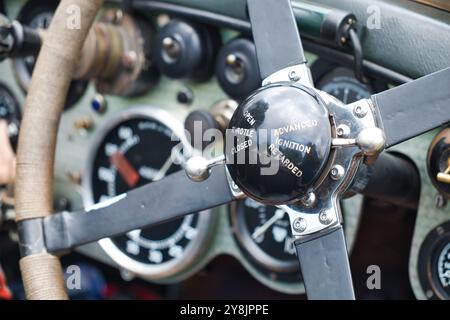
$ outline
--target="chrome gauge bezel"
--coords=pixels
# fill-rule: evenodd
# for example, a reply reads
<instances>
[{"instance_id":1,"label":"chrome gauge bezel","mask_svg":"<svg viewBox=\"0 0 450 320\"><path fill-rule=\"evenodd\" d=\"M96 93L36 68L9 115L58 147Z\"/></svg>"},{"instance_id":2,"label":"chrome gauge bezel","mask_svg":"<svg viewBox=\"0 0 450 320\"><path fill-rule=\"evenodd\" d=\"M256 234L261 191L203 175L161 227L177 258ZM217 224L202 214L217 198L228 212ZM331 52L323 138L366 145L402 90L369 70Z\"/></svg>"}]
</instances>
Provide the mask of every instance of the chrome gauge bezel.
<instances>
[{"instance_id":1,"label":"chrome gauge bezel","mask_svg":"<svg viewBox=\"0 0 450 320\"><path fill-rule=\"evenodd\" d=\"M211 210L205 210L198 213L197 236L189 242L181 258L177 258L170 261L155 265L146 264L135 260L125 254L122 250L118 248L110 238L100 239L98 243L108 256L122 268L133 274L143 277L149 280L158 280L160 283L169 278L185 272L206 250L208 244L213 232L215 221L215 216L211 214ZM90 147L84 172L82 179L82 191L83 201L85 208L94 204L93 193L93 186L92 182L93 166L98 149L109 132L122 122L136 118L146 118L156 120L169 128L180 140L186 150L190 150L190 145L185 137L183 124L175 118L169 113L157 107L142 105L129 108L115 115L107 121L105 121L106 124L97 131Z\"/></svg>"},{"instance_id":2,"label":"chrome gauge bezel","mask_svg":"<svg viewBox=\"0 0 450 320\"><path fill-rule=\"evenodd\" d=\"M449 300L450 296L442 287L438 274L438 265L440 256L445 248L450 244L450 221L448 221L436 227L428 233L420 248L417 269L420 283L427 299L434 300L438 299L443 300Z\"/></svg>"}]
</instances>

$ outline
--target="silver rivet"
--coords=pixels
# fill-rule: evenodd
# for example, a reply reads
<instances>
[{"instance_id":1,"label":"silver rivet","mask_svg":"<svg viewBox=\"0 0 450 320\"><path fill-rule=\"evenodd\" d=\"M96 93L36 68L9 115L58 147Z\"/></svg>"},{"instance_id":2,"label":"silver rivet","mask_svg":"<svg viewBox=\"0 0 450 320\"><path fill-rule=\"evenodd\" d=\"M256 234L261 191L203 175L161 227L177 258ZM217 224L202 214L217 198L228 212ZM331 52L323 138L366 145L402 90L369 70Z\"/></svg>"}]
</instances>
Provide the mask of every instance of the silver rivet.
<instances>
[{"instance_id":1,"label":"silver rivet","mask_svg":"<svg viewBox=\"0 0 450 320\"><path fill-rule=\"evenodd\" d=\"M338 126L336 130L337 136L341 138L345 138L349 136L350 132L350 128L346 125L344 124L342 124Z\"/></svg>"},{"instance_id":2,"label":"silver rivet","mask_svg":"<svg viewBox=\"0 0 450 320\"><path fill-rule=\"evenodd\" d=\"M305 231L307 227L307 224L305 219L301 218L296 218L293 223L293 228L295 231L300 233Z\"/></svg>"},{"instance_id":3,"label":"silver rivet","mask_svg":"<svg viewBox=\"0 0 450 320\"><path fill-rule=\"evenodd\" d=\"M353 111L356 117L361 118L365 117L368 111L366 106L362 104L363 105L357 105L355 106Z\"/></svg>"},{"instance_id":4,"label":"silver rivet","mask_svg":"<svg viewBox=\"0 0 450 320\"><path fill-rule=\"evenodd\" d=\"M291 81L297 81L301 78L299 76L295 70L290 70L288 76Z\"/></svg>"},{"instance_id":5,"label":"silver rivet","mask_svg":"<svg viewBox=\"0 0 450 320\"><path fill-rule=\"evenodd\" d=\"M342 178L345 173L345 169L340 165L335 165L331 168L330 173L330 175L333 180L338 180Z\"/></svg>"},{"instance_id":6,"label":"silver rivet","mask_svg":"<svg viewBox=\"0 0 450 320\"><path fill-rule=\"evenodd\" d=\"M306 207L313 207L315 205L316 201L316 196L313 192L309 192L308 194L301 199L301 203Z\"/></svg>"},{"instance_id":7,"label":"silver rivet","mask_svg":"<svg viewBox=\"0 0 450 320\"><path fill-rule=\"evenodd\" d=\"M322 224L327 225L331 223L332 219L330 215L326 211L322 211L319 215L319 220Z\"/></svg>"}]
</instances>

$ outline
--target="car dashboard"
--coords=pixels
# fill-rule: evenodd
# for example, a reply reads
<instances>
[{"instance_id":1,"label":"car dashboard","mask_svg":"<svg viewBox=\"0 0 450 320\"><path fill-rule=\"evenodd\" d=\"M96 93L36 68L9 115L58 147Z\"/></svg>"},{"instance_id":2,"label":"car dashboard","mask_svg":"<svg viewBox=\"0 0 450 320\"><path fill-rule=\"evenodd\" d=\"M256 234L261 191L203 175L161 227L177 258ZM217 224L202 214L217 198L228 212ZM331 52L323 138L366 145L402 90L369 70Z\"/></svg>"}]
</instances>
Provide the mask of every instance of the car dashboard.
<instances>
[{"instance_id":1,"label":"car dashboard","mask_svg":"<svg viewBox=\"0 0 450 320\"><path fill-rule=\"evenodd\" d=\"M55 162L54 199L55 212L70 211L89 207L182 169L185 163L181 155L173 157L179 145L189 143L184 130L195 120L222 128L244 96L260 85L252 39L246 21L226 14L232 4L216 3L210 11L199 1L133 1L134 11L127 12L120 1L109 1L99 18L120 26L139 18L138 28L148 40L150 52L163 51L159 59L153 60L144 73L131 81L125 69L114 82L73 80L59 126ZM122 286L139 284L152 294L139 296L149 298L304 298L305 288L300 275L288 217L280 208L264 205L247 198L149 228L133 230L125 234L84 245L63 259L63 265L78 264L101 273L106 282L114 280ZM370 274L369 266L378 265L376 253L383 252L394 260L381 268L390 275L405 279L402 292L360 290L360 297L381 298L449 299L450 211L447 203L448 187L436 181L432 158L450 150L436 135L450 137L448 129L440 128L400 144L389 151L411 161L420 178L420 196L416 209L402 209L360 194L341 200L347 246L357 278L366 279ZM407 68L403 51L393 55L370 49L387 30L366 30L365 84L356 79L351 50L330 44L305 28L305 52L316 87L347 104L396 86L448 65L450 41L450 13L410 1L398 1L394 4L380 4L400 11L399 22L407 9L423 13L431 28L444 28L433 40L437 49L432 54L444 56L423 66L416 60ZM0 63L0 116L8 114L11 141L14 147L20 126L20 115L34 62L34 56L6 60ZM11 191L3 187L0 205L0 230L4 234L0 239L0 262L8 279L16 278L17 266L7 261L16 256L17 232L14 227L14 205L6 200ZM3 1L7 16L28 25L46 29L51 19L58 1ZM382 238L390 233L401 252L370 244L367 233ZM123 68L133 70L137 54L130 51L119 62ZM361 6L344 1L338 6L343 10L352 10L362 20ZM187 48L174 44L173 34L180 35L193 45ZM175 66L167 62L180 53L185 61ZM263 233L256 231L272 219L278 219ZM379 223L378 218L397 227L404 222L396 231ZM333 6L332 1L317 1L309 5ZM300 17L303 2L293 1ZM214 153L221 148L209 145ZM231 1L241 9L240 1ZM167 201L171 202L171 194L166 194ZM15 293L20 297L21 291L18 287ZM395 261L395 254L403 260Z\"/></svg>"}]
</instances>

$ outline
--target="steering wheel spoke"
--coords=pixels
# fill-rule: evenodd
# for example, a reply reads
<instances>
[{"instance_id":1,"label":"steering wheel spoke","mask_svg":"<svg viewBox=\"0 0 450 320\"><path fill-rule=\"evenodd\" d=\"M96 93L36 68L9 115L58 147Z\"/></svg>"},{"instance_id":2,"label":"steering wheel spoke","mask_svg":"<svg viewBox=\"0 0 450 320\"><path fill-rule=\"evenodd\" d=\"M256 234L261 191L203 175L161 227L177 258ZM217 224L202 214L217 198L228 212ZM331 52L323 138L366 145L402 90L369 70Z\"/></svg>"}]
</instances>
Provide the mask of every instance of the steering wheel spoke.
<instances>
[{"instance_id":1,"label":"steering wheel spoke","mask_svg":"<svg viewBox=\"0 0 450 320\"><path fill-rule=\"evenodd\" d=\"M355 298L348 256L342 225L337 225L336 227L328 228L321 233L318 233L295 240L295 245L305 286L308 299L313 300L332 300L336 299L343 300L354 300Z\"/></svg>"},{"instance_id":2,"label":"steering wheel spoke","mask_svg":"<svg viewBox=\"0 0 450 320\"><path fill-rule=\"evenodd\" d=\"M284 81L299 82L306 85L312 86L312 78L309 69L306 65L306 61L299 33L290 0L248 0L247 3L251 23L253 38L255 43L258 63L263 86L276 82Z\"/></svg>"},{"instance_id":3,"label":"steering wheel spoke","mask_svg":"<svg viewBox=\"0 0 450 320\"><path fill-rule=\"evenodd\" d=\"M336 197L329 197L326 199L317 201L312 209L308 209L304 204L284 205L279 207L288 213L291 225L291 229L295 240L295 245L301 269L302 276L305 286L308 299L314 300L321 299L336 299L351 300L355 298L353 289L352 280L345 239L341 222L341 212L339 202Z\"/></svg>"},{"instance_id":4,"label":"steering wheel spoke","mask_svg":"<svg viewBox=\"0 0 450 320\"><path fill-rule=\"evenodd\" d=\"M380 127L383 129L386 136L386 148L388 148L425 132L450 122L450 67L442 70L389 90L373 95L371 98Z\"/></svg>"},{"instance_id":5,"label":"steering wheel spoke","mask_svg":"<svg viewBox=\"0 0 450 320\"><path fill-rule=\"evenodd\" d=\"M194 212L198 212L206 209L230 202L236 198L234 190L230 183L225 166L221 164L211 168L209 179L199 182L191 181L184 171L180 171L160 180L146 185L81 211L75 212L65 212L57 213L43 219L43 229L46 249L51 252L61 252L83 244L124 233L132 230L160 224Z\"/></svg>"}]
</instances>

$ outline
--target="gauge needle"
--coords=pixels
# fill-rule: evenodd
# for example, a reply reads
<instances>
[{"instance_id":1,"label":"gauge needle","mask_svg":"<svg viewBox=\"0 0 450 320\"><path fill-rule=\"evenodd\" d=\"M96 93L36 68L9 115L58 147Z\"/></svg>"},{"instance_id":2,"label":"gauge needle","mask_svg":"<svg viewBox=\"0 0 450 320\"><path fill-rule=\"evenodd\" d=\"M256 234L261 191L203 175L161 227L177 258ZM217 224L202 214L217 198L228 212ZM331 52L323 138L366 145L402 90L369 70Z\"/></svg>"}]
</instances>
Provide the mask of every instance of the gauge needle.
<instances>
[{"instance_id":1,"label":"gauge needle","mask_svg":"<svg viewBox=\"0 0 450 320\"><path fill-rule=\"evenodd\" d=\"M136 171L125 156L121 153L117 152L110 157L110 163L116 168L120 175L125 181L130 188L134 188L138 182L140 177Z\"/></svg>"},{"instance_id":2,"label":"gauge needle","mask_svg":"<svg viewBox=\"0 0 450 320\"><path fill-rule=\"evenodd\" d=\"M272 217L264 223L264 224L257 228L256 229L252 235L252 238L255 239L262 235L263 234L276 222L284 217L285 213L286 212L280 209L277 209Z\"/></svg>"},{"instance_id":3,"label":"gauge needle","mask_svg":"<svg viewBox=\"0 0 450 320\"><path fill-rule=\"evenodd\" d=\"M156 174L153 179L153 181L156 181L161 179L164 177L171 166L173 164L172 155L170 155L166 160L163 165L160 169Z\"/></svg>"}]
</instances>

